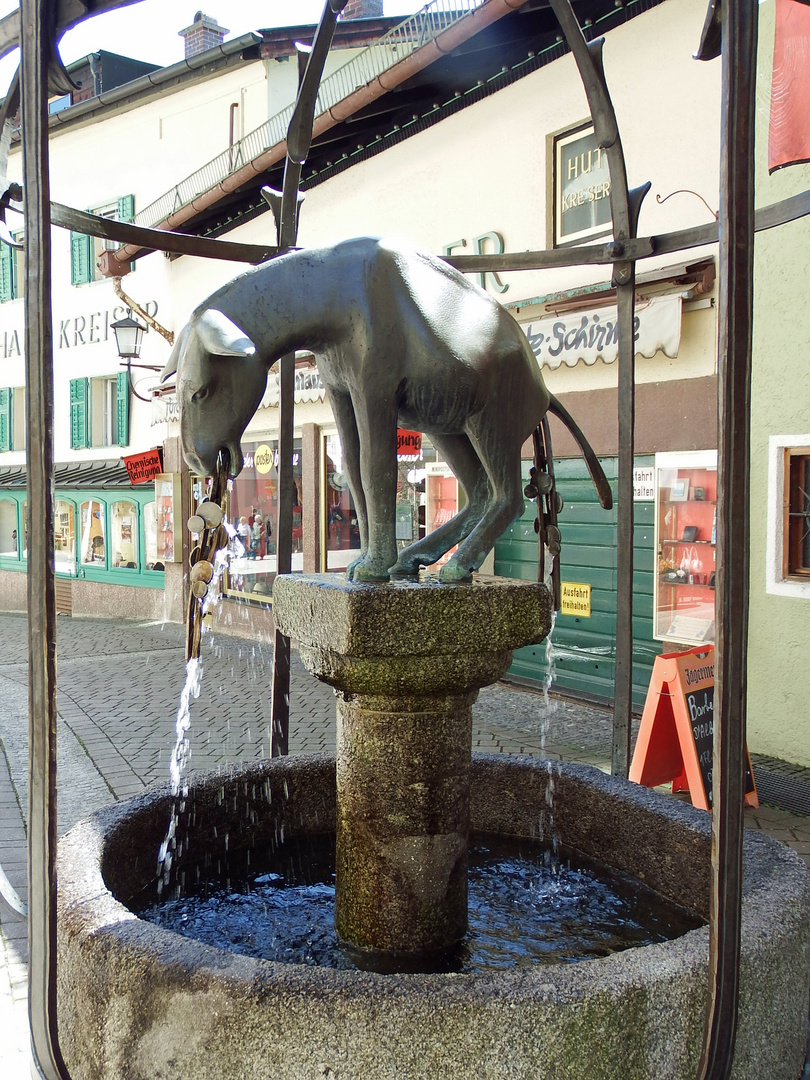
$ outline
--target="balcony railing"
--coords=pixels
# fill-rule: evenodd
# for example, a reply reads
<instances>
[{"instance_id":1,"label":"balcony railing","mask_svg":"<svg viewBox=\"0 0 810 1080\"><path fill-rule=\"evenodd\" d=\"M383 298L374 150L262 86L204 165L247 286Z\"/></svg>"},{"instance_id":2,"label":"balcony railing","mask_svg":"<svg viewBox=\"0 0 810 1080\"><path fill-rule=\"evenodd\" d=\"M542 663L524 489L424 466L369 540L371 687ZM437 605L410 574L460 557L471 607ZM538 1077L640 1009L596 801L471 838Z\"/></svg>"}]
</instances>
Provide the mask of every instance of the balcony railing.
<instances>
[{"instance_id":1,"label":"balcony railing","mask_svg":"<svg viewBox=\"0 0 810 1080\"><path fill-rule=\"evenodd\" d=\"M423 47L465 16L482 5L486 0L433 0L429 4L404 20L325 79L319 88L315 116L322 114L358 89L366 85L405 57ZM224 180L232 173L285 139L294 106L293 101L258 128L248 134L137 213L134 219L135 224L147 227L155 226L195 198Z\"/></svg>"}]
</instances>

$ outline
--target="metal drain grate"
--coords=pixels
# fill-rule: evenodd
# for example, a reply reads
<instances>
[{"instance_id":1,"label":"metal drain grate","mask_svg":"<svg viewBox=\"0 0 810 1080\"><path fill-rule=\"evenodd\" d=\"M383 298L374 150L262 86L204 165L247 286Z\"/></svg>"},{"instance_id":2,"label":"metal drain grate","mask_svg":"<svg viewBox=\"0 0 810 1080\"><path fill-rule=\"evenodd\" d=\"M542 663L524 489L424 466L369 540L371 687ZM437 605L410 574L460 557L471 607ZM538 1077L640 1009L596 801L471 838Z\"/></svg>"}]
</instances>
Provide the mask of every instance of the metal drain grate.
<instances>
[{"instance_id":1,"label":"metal drain grate","mask_svg":"<svg viewBox=\"0 0 810 1080\"><path fill-rule=\"evenodd\" d=\"M810 816L810 782L760 765L753 761L755 781L760 802L790 813Z\"/></svg>"}]
</instances>

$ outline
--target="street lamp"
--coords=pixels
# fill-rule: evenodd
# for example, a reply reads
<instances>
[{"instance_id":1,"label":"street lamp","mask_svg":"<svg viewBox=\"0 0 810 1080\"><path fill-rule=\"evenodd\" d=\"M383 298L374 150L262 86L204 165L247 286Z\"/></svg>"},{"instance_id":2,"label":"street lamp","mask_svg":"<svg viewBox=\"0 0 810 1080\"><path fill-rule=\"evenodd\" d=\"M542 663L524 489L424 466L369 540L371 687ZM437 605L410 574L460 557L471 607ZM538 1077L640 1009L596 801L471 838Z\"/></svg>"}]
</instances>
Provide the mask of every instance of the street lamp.
<instances>
[{"instance_id":1,"label":"street lamp","mask_svg":"<svg viewBox=\"0 0 810 1080\"><path fill-rule=\"evenodd\" d=\"M117 348L120 358L128 360L137 360L140 356L143 335L147 328L131 316L131 309L127 307L127 313L126 317L110 324L115 334Z\"/></svg>"}]
</instances>

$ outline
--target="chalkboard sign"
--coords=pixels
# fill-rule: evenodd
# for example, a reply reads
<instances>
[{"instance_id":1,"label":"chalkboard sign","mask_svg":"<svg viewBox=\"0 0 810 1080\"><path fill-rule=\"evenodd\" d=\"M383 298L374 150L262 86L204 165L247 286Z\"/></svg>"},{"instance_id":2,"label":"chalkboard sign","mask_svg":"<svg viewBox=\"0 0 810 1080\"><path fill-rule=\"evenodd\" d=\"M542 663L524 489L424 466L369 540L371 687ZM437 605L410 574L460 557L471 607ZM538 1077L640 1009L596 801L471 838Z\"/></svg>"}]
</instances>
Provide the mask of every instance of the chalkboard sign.
<instances>
[{"instance_id":1,"label":"chalkboard sign","mask_svg":"<svg viewBox=\"0 0 810 1080\"><path fill-rule=\"evenodd\" d=\"M707 802L711 808L712 802L713 731L714 684L710 686L688 692L685 697L701 775Z\"/></svg>"},{"instance_id":2,"label":"chalkboard sign","mask_svg":"<svg viewBox=\"0 0 810 1080\"><path fill-rule=\"evenodd\" d=\"M686 652L661 655L656 658L629 777L634 781L651 787L672 781L672 791L689 790L693 805L709 810L712 805L714 690L714 646L699 646ZM746 748L746 803L758 807L755 783L748 753Z\"/></svg>"}]
</instances>

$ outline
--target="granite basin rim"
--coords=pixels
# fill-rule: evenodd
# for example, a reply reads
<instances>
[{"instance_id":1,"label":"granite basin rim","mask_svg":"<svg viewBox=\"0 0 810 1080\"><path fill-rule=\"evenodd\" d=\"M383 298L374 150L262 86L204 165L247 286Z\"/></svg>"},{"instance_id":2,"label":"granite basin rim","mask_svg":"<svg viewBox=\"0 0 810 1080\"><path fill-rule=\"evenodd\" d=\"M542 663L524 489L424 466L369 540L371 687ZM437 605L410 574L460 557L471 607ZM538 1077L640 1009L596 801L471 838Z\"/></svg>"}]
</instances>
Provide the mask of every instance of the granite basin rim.
<instances>
[{"instance_id":1,"label":"granite basin rim","mask_svg":"<svg viewBox=\"0 0 810 1080\"><path fill-rule=\"evenodd\" d=\"M296 967L222 952L138 920L107 888L101 870L117 863L104 848L135 834L153 833L170 797L162 788L96 815L61 839L59 849L60 1026L71 1073L77 1080L186 1077L207 1080L222 1076L294 1078L329 1064L342 1080L394 1076L393 1064L417 1042L424 1062L407 1074L427 1080L452 1066L466 1070L468 1052L481 1058L494 1037L503 1052L480 1076L531 1076L538 1067L551 1068L549 1053L571 1053L570 1067L581 1068L580 1051L570 1040L575 1014L604 1025L609 1017L619 1037L636 1030L639 1001L644 999L650 1071L611 1071L609 1062L590 1071L595 1078L644 1075L692 1078L702 1024L707 979L708 927L697 929L676 940L599 959L523 972L420 976L389 976ZM738 1078L760 1075L795 1080L803 1058L806 1017L810 891L806 869L792 852L766 837L745 835L746 882L743 904L743 987L738 1059L757 1070L733 1073ZM607 845L622 819L629 821L639 848L650 848L652 879L666 879L675 893L683 886L682 874L705 860L710 844L710 815L582 766L565 766L556 778L562 822L597 829L603 809L615 799L616 815L601 826ZM478 831L508 831L537 818L549 772L546 764L529 759L474 755L472 825ZM301 756L245 767L228 776L195 777L190 795L207 814L221 788L235 795L290 781L290 821L307 801L321 825L327 824L329 778L334 776L333 758ZM169 1072L153 1057L156 1035L188 1006L195 1014L206 1000L231 1026L200 1022L204 1050L191 1048L186 1066L175 1060ZM161 1006L150 1028L129 1033L121 1023L121 995L131 977L129 1012L141 1018ZM674 1041L690 1049L690 1059L663 1069L655 1056ZM244 1057L238 1069L227 1070L236 1039ZM654 857L662 836L674 840L666 859ZM538 1029L554 1035L551 1047L535 1038ZM112 1059L129 1062L127 1074L112 1069ZM134 870L118 860L118 876L132 877ZM707 904L705 884L697 883L699 907ZM305 1045L301 1043L304 1023L315 1025ZM798 1031L786 1031L786 1016L798 1021ZM88 1005L102 1011L90 1027ZM766 1047L758 1035L770 1024ZM437 1007L448 1020L435 1025Z\"/></svg>"}]
</instances>

